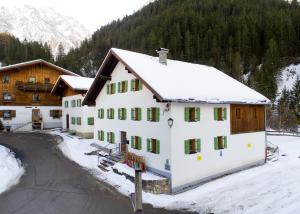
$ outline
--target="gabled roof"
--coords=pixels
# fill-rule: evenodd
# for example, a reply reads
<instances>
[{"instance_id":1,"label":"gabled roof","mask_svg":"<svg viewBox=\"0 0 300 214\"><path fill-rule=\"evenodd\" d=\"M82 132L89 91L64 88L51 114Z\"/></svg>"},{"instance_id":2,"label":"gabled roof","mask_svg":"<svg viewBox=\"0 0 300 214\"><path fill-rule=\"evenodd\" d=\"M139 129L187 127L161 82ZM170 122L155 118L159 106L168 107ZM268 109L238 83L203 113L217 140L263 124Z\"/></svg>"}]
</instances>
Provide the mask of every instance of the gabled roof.
<instances>
[{"instance_id":1,"label":"gabled roof","mask_svg":"<svg viewBox=\"0 0 300 214\"><path fill-rule=\"evenodd\" d=\"M88 91L93 82L94 78L90 78L78 76L62 75L61 74L57 80L51 92L53 94L57 94L60 89L61 82L63 82L69 87L75 91L84 92Z\"/></svg>"},{"instance_id":2,"label":"gabled roof","mask_svg":"<svg viewBox=\"0 0 300 214\"><path fill-rule=\"evenodd\" d=\"M213 67L167 59L167 65L159 63L159 58L130 51L112 48L107 55L99 70L91 87L85 97L84 103L90 105L94 105L95 100L102 88L114 69L118 62L121 62L133 75L142 80L144 85L151 91L159 101L174 102L190 102L213 103L237 103L260 104L266 104L270 102L266 97L222 72Z\"/></svg>"},{"instance_id":3,"label":"gabled roof","mask_svg":"<svg viewBox=\"0 0 300 214\"><path fill-rule=\"evenodd\" d=\"M81 76L77 74L63 68L46 61L41 59L38 59L36 60L25 62L20 63L6 66L2 67L0 67L0 72L9 70L14 69L19 69L19 68L28 66L37 64L41 64L46 65L52 68L56 69L60 71L64 74L72 75L77 76Z\"/></svg>"}]
</instances>

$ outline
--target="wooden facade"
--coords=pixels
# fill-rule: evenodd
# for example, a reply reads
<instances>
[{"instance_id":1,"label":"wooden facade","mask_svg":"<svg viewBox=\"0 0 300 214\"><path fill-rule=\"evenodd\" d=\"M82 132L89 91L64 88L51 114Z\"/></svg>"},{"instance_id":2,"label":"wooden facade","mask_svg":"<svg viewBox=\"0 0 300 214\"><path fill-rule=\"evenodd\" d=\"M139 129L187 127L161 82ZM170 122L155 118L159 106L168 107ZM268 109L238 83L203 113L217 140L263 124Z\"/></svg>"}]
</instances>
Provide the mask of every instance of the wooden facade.
<instances>
[{"instance_id":1,"label":"wooden facade","mask_svg":"<svg viewBox=\"0 0 300 214\"><path fill-rule=\"evenodd\" d=\"M61 106L61 100L59 96L55 96L50 93L56 81L61 74L66 74L63 69L53 65L49 66L50 63L44 63L38 60L37 63L31 63L27 65L21 66L8 66L7 65L8 69L0 68L0 105L5 106ZM72 75L72 73L70 72L67 74Z\"/></svg>"},{"instance_id":2,"label":"wooden facade","mask_svg":"<svg viewBox=\"0 0 300 214\"><path fill-rule=\"evenodd\" d=\"M265 106L263 105L233 105L233 103L230 107L231 111L231 134L245 133L252 132L265 131Z\"/></svg>"}]
</instances>

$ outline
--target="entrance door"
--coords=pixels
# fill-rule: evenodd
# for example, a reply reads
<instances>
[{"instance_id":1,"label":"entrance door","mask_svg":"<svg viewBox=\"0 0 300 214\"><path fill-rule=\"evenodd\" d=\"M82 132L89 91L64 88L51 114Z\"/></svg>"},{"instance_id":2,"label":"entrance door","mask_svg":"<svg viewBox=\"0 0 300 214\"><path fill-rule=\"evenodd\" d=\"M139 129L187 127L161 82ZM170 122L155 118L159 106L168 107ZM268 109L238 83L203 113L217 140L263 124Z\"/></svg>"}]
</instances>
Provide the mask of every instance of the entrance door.
<instances>
[{"instance_id":1,"label":"entrance door","mask_svg":"<svg viewBox=\"0 0 300 214\"><path fill-rule=\"evenodd\" d=\"M121 145L120 150L122 152L127 152L127 142L128 144L127 137L127 133L123 131L120 132L121 138L121 142L120 147Z\"/></svg>"},{"instance_id":2,"label":"entrance door","mask_svg":"<svg viewBox=\"0 0 300 214\"><path fill-rule=\"evenodd\" d=\"M38 122L40 122L40 109L32 109L32 121L33 123Z\"/></svg>"},{"instance_id":3,"label":"entrance door","mask_svg":"<svg viewBox=\"0 0 300 214\"><path fill-rule=\"evenodd\" d=\"M66 117L66 129L69 129L69 114L67 114Z\"/></svg>"}]
</instances>

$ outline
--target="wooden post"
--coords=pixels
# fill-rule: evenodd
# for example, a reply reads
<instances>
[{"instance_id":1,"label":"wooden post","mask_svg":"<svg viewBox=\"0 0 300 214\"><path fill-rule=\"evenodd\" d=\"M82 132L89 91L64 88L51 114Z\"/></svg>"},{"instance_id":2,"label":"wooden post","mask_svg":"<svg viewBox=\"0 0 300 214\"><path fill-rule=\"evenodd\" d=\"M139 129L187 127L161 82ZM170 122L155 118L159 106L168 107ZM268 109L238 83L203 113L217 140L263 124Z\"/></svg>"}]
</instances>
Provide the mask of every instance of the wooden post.
<instances>
[{"instance_id":1,"label":"wooden post","mask_svg":"<svg viewBox=\"0 0 300 214\"><path fill-rule=\"evenodd\" d=\"M140 169L136 169L135 172L135 196L134 200L135 204L135 212L137 213L142 211L142 170Z\"/></svg>"}]
</instances>

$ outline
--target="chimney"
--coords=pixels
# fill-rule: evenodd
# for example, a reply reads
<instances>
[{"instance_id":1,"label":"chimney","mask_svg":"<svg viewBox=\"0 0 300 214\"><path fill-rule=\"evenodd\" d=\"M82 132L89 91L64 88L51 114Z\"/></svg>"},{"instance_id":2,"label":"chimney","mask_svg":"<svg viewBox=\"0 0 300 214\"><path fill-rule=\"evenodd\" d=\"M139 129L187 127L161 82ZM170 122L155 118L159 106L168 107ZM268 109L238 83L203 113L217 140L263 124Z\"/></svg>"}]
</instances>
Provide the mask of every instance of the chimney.
<instances>
[{"instance_id":1,"label":"chimney","mask_svg":"<svg viewBox=\"0 0 300 214\"><path fill-rule=\"evenodd\" d=\"M168 49L163 48L159 48L155 51L158 53L159 57L159 62L162 64L167 65L167 55L169 51Z\"/></svg>"}]
</instances>

